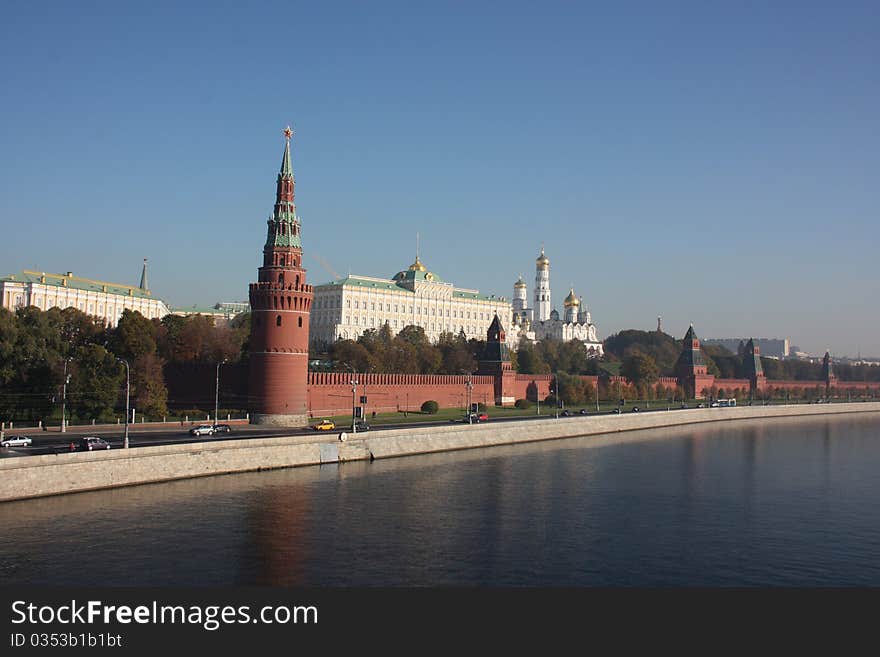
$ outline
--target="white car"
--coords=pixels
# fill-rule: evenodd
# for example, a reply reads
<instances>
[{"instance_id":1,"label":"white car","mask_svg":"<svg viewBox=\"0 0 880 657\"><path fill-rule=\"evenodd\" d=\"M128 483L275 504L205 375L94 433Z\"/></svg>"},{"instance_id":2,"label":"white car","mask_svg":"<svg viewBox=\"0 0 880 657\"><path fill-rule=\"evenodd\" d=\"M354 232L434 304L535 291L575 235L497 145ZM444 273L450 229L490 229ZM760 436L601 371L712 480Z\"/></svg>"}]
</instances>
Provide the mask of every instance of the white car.
<instances>
[{"instance_id":1,"label":"white car","mask_svg":"<svg viewBox=\"0 0 880 657\"><path fill-rule=\"evenodd\" d=\"M30 437L21 435L14 435L3 439L0 445L5 448L15 446L32 446L32 440Z\"/></svg>"},{"instance_id":2,"label":"white car","mask_svg":"<svg viewBox=\"0 0 880 657\"><path fill-rule=\"evenodd\" d=\"M189 430L189 434L196 436L209 435L213 435L214 431L213 425L203 424L193 428Z\"/></svg>"}]
</instances>

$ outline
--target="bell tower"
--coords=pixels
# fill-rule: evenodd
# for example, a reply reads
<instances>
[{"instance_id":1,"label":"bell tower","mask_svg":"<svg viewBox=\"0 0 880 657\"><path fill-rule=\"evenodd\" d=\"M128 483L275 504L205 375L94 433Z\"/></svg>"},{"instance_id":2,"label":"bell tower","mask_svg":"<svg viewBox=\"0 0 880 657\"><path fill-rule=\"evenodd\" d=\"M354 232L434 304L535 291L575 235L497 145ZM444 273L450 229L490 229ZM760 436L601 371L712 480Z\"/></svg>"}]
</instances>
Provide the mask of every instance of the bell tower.
<instances>
[{"instance_id":1,"label":"bell tower","mask_svg":"<svg viewBox=\"0 0 880 657\"><path fill-rule=\"evenodd\" d=\"M277 178L276 199L272 215L268 220L267 236L263 251L263 264L258 270L258 282L249 284L249 295L252 312L249 366L249 394L252 407L252 423L285 426L300 426L308 423L307 380L308 372L309 314L313 297L312 286L306 284L306 271L302 266L301 224L294 205L295 183L291 164L290 143L293 132L289 127L284 130L285 147L280 171Z\"/></svg>"}]
</instances>

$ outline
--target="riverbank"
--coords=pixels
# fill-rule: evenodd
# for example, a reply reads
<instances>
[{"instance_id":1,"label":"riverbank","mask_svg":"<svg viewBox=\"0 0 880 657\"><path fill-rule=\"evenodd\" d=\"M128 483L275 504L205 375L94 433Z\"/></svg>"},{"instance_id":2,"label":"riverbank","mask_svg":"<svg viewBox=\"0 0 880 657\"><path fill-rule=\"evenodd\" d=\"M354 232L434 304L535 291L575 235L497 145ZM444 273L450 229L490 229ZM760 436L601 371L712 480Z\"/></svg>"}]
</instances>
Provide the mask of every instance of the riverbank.
<instances>
[{"instance_id":1,"label":"riverbank","mask_svg":"<svg viewBox=\"0 0 880 657\"><path fill-rule=\"evenodd\" d=\"M880 412L880 402L693 409L510 422L385 430L353 436L349 434L344 442L333 436L302 435L239 441L208 442L95 452L65 453L0 460L0 501L6 501L204 476L405 456L418 454L623 432L636 430L742 419L793 417Z\"/></svg>"}]
</instances>

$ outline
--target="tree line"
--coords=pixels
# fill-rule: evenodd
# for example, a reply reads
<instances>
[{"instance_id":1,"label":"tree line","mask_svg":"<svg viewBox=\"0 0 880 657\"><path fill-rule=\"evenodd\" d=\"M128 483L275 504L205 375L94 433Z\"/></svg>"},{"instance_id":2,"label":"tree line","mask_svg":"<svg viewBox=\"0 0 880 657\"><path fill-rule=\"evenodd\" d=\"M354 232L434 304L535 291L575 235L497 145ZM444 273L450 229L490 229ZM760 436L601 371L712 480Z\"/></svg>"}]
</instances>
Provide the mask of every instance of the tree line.
<instances>
[{"instance_id":1,"label":"tree line","mask_svg":"<svg viewBox=\"0 0 880 657\"><path fill-rule=\"evenodd\" d=\"M62 397L66 381L66 401L68 417L80 420L110 421L124 413L126 371L122 359L129 365L131 405L153 417L165 415L168 409L168 393L163 371L165 363L239 361L246 353L249 334L249 316L238 316L225 326L214 326L213 319L200 315L184 316L168 315L161 319L148 319L135 311L125 310L116 327L107 327L103 320L72 308L41 310L32 306L11 311L0 308L0 417L3 421L60 418Z\"/></svg>"}]
</instances>

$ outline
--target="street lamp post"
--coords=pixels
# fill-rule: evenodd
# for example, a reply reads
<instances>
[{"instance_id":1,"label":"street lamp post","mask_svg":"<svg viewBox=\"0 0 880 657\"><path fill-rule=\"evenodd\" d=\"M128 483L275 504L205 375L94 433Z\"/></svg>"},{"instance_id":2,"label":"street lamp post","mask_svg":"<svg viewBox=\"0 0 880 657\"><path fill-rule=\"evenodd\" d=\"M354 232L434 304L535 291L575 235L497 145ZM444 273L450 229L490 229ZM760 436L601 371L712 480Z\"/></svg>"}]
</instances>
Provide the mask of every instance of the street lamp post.
<instances>
[{"instance_id":1,"label":"street lamp post","mask_svg":"<svg viewBox=\"0 0 880 657\"><path fill-rule=\"evenodd\" d=\"M559 401L560 397L559 384L558 374L554 373L554 399L555 415L555 419L558 419L559 415Z\"/></svg>"},{"instance_id":2,"label":"street lamp post","mask_svg":"<svg viewBox=\"0 0 880 657\"><path fill-rule=\"evenodd\" d=\"M64 364L64 377L62 401L62 411L61 432L65 433L67 428L66 417L66 389L70 379L68 372L68 364L71 359L67 357Z\"/></svg>"},{"instance_id":3,"label":"street lamp post","mask_svg":"<svg viewBox=\"0 0 880 657\"><path fill-rule=\"evenodd\" d=\"M220 366L228 361L225 359L222 361L218 362L216 367L215 384L215 408L214 423L215 427L218 423L219 403L219 376Z\"/></svg>"},{"instance_id":4,"label":"street lamp post","mask_svg":"<svg viewBox=\"0 0 880 657\"><path fill-rule=\"evenodd\" d=\"M469 374L466 385L467 391L467 409L468 423L471 424L473 419L471 409L471 401L472 389L473 385L472 382L471 377Z\"/></svg>"},{"instance_id":5,"label":"street lamp post","mask_svg":"<svg viewBox=\"0 0 880 657\"><path fill-rule=\"evenodd\" d=\"M358 382L357 379L352 379L350 383L351 383L352 387L352 433L357 434L355 410L356 412L356 394Z\"/></svg>"},{"instance_id":6,"label":"street lamp post","mask_svg":"<svg viewBox=\"0 0 880 657\"><path fill-rule=\"evenodd\" d=\"M125 365L126 369L126 414L125 421L124 444L125 449L129 449L129 417L130 413L129 409L130 395L130 368L127 360L118 357L117 360Z\"/></svg>"}]
</instances>

